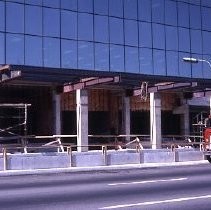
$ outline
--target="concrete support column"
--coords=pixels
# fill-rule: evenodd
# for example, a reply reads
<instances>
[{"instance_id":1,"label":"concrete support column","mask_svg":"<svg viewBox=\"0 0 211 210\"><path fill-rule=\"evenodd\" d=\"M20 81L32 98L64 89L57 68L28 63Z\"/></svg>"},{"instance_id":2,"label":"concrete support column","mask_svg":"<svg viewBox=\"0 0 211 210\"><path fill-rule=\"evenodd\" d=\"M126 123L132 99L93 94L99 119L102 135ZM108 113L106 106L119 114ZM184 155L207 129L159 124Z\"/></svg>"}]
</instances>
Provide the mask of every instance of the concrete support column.
<instances>
[{"instance_id":1,"label":"concrete support column","mask_svg":"<svg viewBox=\"0 0 211 210\"><path fill-rule=\"evenodd\" d=\"M190 105L186 104L182 106L183 108L182 120L181 125L181 130L183 135L190 135L190 119L189 115L190 117L189 110L189 106Z\"/></svg>"},{"instance_id":2,"label":"concrete support column","mask_svg":"<svg viewBox=\"0 0 211 210\"><path fill-rule=\"evenodd\" d=\"M123 96L122 101L122 128L123 134L128 135L130 135L130 97L127 97ZM129 142L130 141L130 137L128 137L130 136L126 137L126 142Z\"/></svg>"},{"instance_id":3,"label":"concrete support column","mask_svg":"<svg viewBox=\"0 0 211 210\"><path fill-rule=\"evenodd\" d=\"M84 90L76 90L76 101L77 107L76 112L77 110L77 143L78 149L77 147L78 152L83 152L88 151L88 147L82 147L80 146L87 145L88 145L88 91L83 89Z\"/></svg>"},{"instance_id":4,"label":"concrete support column","mask_svg":"<svg viewBox=\"0 0 211 210\"><path fill-rule=\"evenodd\" d=\"M150 93L150 135L152 147L152 149L157 149L161 148L161 98L159 93Z\"/></svg>"},{"instance_id":5,"label":"concrete support column","mask_svg":"<svg viewBox=\"0 0 211 210\"><path fill-rule=\"evenodd\" d=\"M58 135L62 134L61 133L61 101L60 103L61 98L60 94L56 93L55 89L53 92L53 124L54 122L53 129L53 134Z\"/></svg>"}]
</instances>

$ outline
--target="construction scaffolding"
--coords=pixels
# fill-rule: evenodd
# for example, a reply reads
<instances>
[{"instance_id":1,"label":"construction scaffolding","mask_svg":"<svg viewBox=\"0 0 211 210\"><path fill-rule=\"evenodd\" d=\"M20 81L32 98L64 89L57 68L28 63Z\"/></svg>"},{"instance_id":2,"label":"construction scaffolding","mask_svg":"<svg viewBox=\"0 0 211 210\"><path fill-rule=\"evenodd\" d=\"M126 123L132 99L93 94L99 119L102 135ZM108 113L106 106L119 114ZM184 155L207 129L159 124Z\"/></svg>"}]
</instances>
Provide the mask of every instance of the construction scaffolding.
<instances>
[{"instance_id":1,"label":"construction scaffolding","mask_svg":"<svg viewBox=\"0 0 211 210\"><path fill-rule=\"evenodd\" d=\"M14 103L3 103L1 104L0 105L0 143L4 144L5 143L10 143L16 141L16 143L21 143L23 147L25 144L26 146L25 138L21 138L27 135L27 125L28 111L28 107L32 105L30 104L18 103L12 104Z\"/></svg>"}]
</instances>

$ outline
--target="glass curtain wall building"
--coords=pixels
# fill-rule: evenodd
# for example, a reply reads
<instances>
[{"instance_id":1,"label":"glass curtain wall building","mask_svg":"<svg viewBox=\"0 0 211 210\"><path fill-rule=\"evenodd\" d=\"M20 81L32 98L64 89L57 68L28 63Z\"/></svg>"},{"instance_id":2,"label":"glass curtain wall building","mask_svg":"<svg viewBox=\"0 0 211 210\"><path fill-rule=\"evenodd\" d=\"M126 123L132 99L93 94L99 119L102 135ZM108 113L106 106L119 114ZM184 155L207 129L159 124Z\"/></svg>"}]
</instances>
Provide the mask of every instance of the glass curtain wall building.
<instances>
[{"instance_id":1,"label":"glass curtain wall building","mask_svg":"<svg viewBox=\"0 0 211 210\"><path fill-rule=\"evenodd\" d=\"M115 72L137 73L149 75L159 75L171 77L200 78L207 78L211 77L211 72L208 65L202 63L196 66L184 63L181 58L191 56L199 58L210 59L211 49L211 0L0 0L0 64L7 64L27 65L41 67L53 67L67 69L76 69Z\"/></svg>"}]
</instances>

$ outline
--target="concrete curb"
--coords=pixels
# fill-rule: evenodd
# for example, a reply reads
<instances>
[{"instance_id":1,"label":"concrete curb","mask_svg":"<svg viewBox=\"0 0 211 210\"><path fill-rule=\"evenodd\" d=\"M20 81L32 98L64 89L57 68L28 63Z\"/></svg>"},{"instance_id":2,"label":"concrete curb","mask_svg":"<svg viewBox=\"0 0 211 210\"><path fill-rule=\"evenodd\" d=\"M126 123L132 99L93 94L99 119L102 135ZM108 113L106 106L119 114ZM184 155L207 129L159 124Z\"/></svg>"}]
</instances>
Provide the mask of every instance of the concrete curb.
<instances>
[{"instance_id":1,"label":"concrete curb","mask_svg":"<svg viewBox=\"0 0 211 210\"><path fill-rule=\"evenodd\" d=\"M0 177L9 176L28 175L50 174L65 173L71 173L90 172L102 171L117 170L137 169L142 169L162 167L171 167L186 166L197 165L206 164L210 165L209 164L207 160L203 160L199 161L191 161L183 162L163 163L153 163L135 164L115 165L108 166L104 166L84 167L79 167L63 168L43 169L23 170L14 170L0 171Z\"/></svg>"}]
</instances>

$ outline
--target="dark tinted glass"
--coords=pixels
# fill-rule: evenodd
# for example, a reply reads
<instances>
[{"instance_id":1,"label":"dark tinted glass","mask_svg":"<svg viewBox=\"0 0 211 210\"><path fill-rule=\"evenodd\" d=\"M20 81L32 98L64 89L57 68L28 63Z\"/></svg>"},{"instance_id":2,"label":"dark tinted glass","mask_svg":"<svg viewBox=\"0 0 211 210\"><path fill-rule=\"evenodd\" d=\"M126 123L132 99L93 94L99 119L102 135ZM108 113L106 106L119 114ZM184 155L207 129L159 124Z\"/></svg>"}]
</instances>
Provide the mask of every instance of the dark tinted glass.
<instances>
[{"instance_id":1,"label":"dark tinted glass","mask_svg":"<svg viewBox=\"0 0 211 210\"><path fill-rule=\"evenodd\" d=\"M189 29L182 28L178 28L179 36L179 51L190 52L190 34Z\"/></svg>"},{"instance_id":2,"label":"dark tinted glass","mask_svg":"<svg viewBox=\"0 0 211 210\"><path fill-rule=\"evenodd\" d=\"M191 67L190 63L186 62L183 61L183 58L186 57L191 57L191 55L187 53L180 52L179 55L179 75L183 77L191 77Z\"/></svg>"},{"instance_id":3,"label":"dark tinted glass","mask_svg":"<svg viewBox=\"0 0 211 210\"><path fill-rule=\"evenodd\" d=\"M125 47L125 70L126 72L135 73L139 73L139 63L138 48L132 47Z\"/></svg>"},{"instance_id":4,"label":"dark tinted glass","mask_svg":"<svg viewBox=\"0 0 211 210\"><path fill-rule=\"evenodd\" d=\"M3 33L0 33L0 47L1 45L0 50L0 64L5 64L5 46L4 48L5 44L5 38Z\"/></svg>"},{"instance_id":5,"label":"dark tinted glass","mask_svg":"<svg viewBox=\"0 0 211 210\"><path fill-rule=\"evenodd\" d=\"M139 22L139 46L144 47L152 47L152 36L151 23L141 22Z\"/></svg>"},{"instance_id":6,"label":"dark tinted glass","mask_svg":"<svg viewBox=\"0 0 211 210\"><path fill-rule=\"evenodd\" d=\"M136 46L138 46L138 25L137 21L131 20L126 20L124 21L125 27L124 26L125 32L125 45Z\"/></svg>"},{"instance_id":7,"label":"dark tinted glass","mask_svg":"<svg viewBox=\"0 0 211 210\"><path fill-rule=\"evenodd\" d=\"M95 46L95 70L99 70L108 71L109 69L109 46L108 44L104 44L96 43Z\"/></svg>"},{"instance_id":8,"label":"dark tinted glass","mask_svg":"<svg viewBox=\"0 0 211 210\"><path fill-rule=\"evenodd\" d=\"M174 51L178 50L178 32L176 27L168 26L166 26L166 49L169 50L176 50Z\"/></svg>"},{"instance_id":9,"label":"dark tinted glass","mask_svg":"<svg viewBox=\"0 0 211 210\"><path fill-rule=\"evenodd\" d=\"M81 12L85 12L92 13L93 11L93 0L78 0L78 10Z\"/></svg>"},{"instance_id":10,"label":"dark tinted glass","mask_svg":"<svg viewBox=\"0 0 211 210\"><path fill-rule=\"evenodd\" d=\"M61 67L64 68L71 68L76 69L77 67L77 41L69 40L61 40Z\"/></svg>"},{"instance_id":11,"label":"dark tinted glass","mask_svg":"<svg viewBox=\"0 0 211 210\"><path fill-rule=\"evenodd\" d=\"M77 10L77 0L61 0L61 8L75 11Z\"/></svg>"},{"instance_id":12,"label":"dark tinted glass","mask_svg":"<svg viewBox=\"0 0 211 210\"><path fill-rule=\"evenodd\" d=\"M76 12L68 11L62 11L61 14L61 36L62 38L73 39L77 39L77 14Z\"/></svg>"},{"instance_id":13,"label":"dark tinted glass","mask_svg":"<svg viewBox=\"0 0 211 210\"><path fill-rule=\"evenodd\" d=\"M124 47L122 46L114 45L110 45L110 69L111 71L115 71L124 72Z\"/></svg>"},{"instance_id":14,"label":"dark tinted glass","mask_svg":"<svg viewBox=\"0 0 211 210\"><path fill-rule=\"evenodd\" d=\"M45 36L59 37L60 35L60 14L58 9L44 8L43 11L43 20L44 18L43 32Z\"/></svg>"},{"instance_id":15,"label":"dark tinted glass","mask_svg":"<svg viewBox=\"0 0 211 210\"><path fill-rule=\"evenodd\" d=\"M38 66L42 66L42 39L41 37L31 36L25 36L25 64L27 65Z\"/></svg>"},{"instance_id":16,"label":"dark tinted glass","mask_svg":"<svg viewBox=\"0 0 211 210\"><path fill-rule=\"evenodd\" d=\"M6 37L6 63L11 64L18 64L23 65L24 63L24 37L23 35L13 34L7 34Z\"/></svg>"},{"instance_id":17,"label":"dark tinted glass","mask_svg":"<svg viewBox=\"0 0 211 210\"><path fill-rule=\"evenodd\" d=\"M82 13L78 13L78 38L79 40L83 40L92 41L93 39L93 15L89 14Z\"/></svg>"},{"instance_id":18,"label":"dark tinted glass","mask_svg":"<svg viewBox=\"0 0 211 210\"><path fill-rule=\"evenodd\" d=\"M43 39L44 53L44 66L47 67L60 67L60 40L55 38L45 38Z\"/></svg>"},{"instance_id":19,"label":"dark tinted glass","mask_svg":"<svg viewBox=\"0 0 211 210\"><path fill-rule=\"evenodd\" d=\"M190 27L196 29L201 29L201 8L200 6L190 5Z\"/></svg>"},{"instance_id":20,"label":"dark tinted glass","mask_svg":"<svg viewBox=\"0 0 211 210\"><path fill-rule=\"evenodd\" d=\"M108 15L108 0L102 0L104 1L100 0L94 0L94 12L97 14Z\"/></svg>"},{"instance_id":21,"label":"dark tinted glass","mask_svg":"<svg viewBox=\"0 0 211 210\"><path fill-rule=\"evenodd\" d=\"M41 7L42 3L42 0L25 0L26 5L27 4L36 5L40 5Z\"/></svg>"},{"instance_id":22,"label":"dark tinted glass","mask_svg":"<svg viewBox=\"0 0 211 210\"><path fill-rule=\"evenodd\" d=\"M79 43L78 41L78 67L79 69L94 70L94 54L93 43L89 42L84 42L80 41Z\"/></svg>"},{"instance_id":23,"label":"dark tinted glass","mask_svg":"<svg viewBox=\"0 0 211 210\"><path fill-rule=\"evenodd\" d=\"M147 21L151 21L151 0L138 0L138 14L139 20Z\"/></svg>"},{"instance_id":24,"label":"dark tinted glass","mask_svg":"<svg viewBox=\"0 0 211 210\"><path fill-rule=\"evenodd\" d=\"M109 41L108 22L108 18L107 16L103 16L95 15L94 20L94 30L95 28L94 33L95 41L100 42L108 43Z\"/></svg>"},{"instance_id":25,"label":"dark tinted glass","mask_svg":"<svg viewBox=\"0 0 211 210\"><path fill-rule=\"evenodd\" d=\"M211 18L211 8L206 8L202 7L202 29L211 31L211 20L210 22Z\"/></svg>"},{"instance_id":26,"label":"dark tinted glass","mask_svg":"<svg viewBox=\"0 0 211 210\"><path fill-rule=\"evenodd\" d=\"M121 17L123 17L123 0L109 0L109 12L110 16Z\"/></svg>"},{"instance_id":27,"label":"dark tinted glass","mask_svg":"<svg viewBox=\"0 0 211 210\"><path fill-rule=\"evenodd\" d=\"M55 8L59 8L60 6L60 0L43 0L43 6L51 7Z\"/></svg>"},{"instance_id":28,"label":"dark tinted glass","mask_svg":"<svg viewBox=\"0 0 211 210\"><path fill-rule=\"evenodd\" d=\"M137 0L124 0L124 17L128 19L137 19Z\"/></svg>"},{"instance_id":29,"label":"dark tinted glass","mask_svg":"<svg viewBox=\"0 0 211 210\"><path fill-rule=\"evenodd\" d=\"M206 6L211 7L211 1L209 0L201 0L201 4L202 6Z\"/></svg>"},{"instance_id":30,"label":"dark tinted glass","mask_svg":"<svg viewBox=\"0 0 211 210\"><path fill-rule=\"evenodd\" d=\"M140 69L140 73L147 74L153 74L153 62L152 53L152 49L144 48L140 48L139 51L139 55Z\"/></svg>"},{"instance_id":31,"label":"dark tinted glass","mask_svg":"<svg viewBox=\"0 0 211 210\"><path fill-rule=\"evenodd\" d=\"M110 31L110 42L116 44L124 44L124 40L123 27L123 20L118 18L109 18L110 24L109 23Z\"/></svg>"},{"instance_id":32,"label":"dark tinted glass","mask_svg":"<svg viewBox=\"0 0 211 210\"><path fill-rule=\"evenodd\" d=\"M155 50L154 48L153 52L154 68L154 74L157 75L166 75L166 67L165 63L166 65L165 56L165 51L163 50Z\"/></svg>"},{"instance_id":33,"label":"dark tinted glass","mask_svg":"<svg viewBox=\"0 0 211 210\"><path fill-rule=\"evenodd\" d=\"M176 26L177 24L177 2L175 1L165 0L165 23L169 25L172 25Z\"/></svg>"},{"instance_id":34,"label":"dark tinted glass","mask_svg":"<svg viewBox=\"0 0 211 210\"><path fill-rule=\"evenodd\" d=\"M159 23L164 23L164 0L152 0L152 22Z\"/></svg>"},{"instance_id":35,"label":"dark tinted glass","mask_svg":"<svg viewBox=\"0 0 211 210\"><path fill-rule=\"evenodd\" d=\"M197 53L202 54L202 40L201 31L197 30L191 30L191 52L193 53Z\"/></svg>"},{"instance_id":36,"label":"dark tinted glass","mask_svg":"<svg viewBox=\"0 0 211 210\"><path fill-rule=\"evenodd\" d=\"M0 24L0 31L4 31L5 29L5 3L0 1L0 21L1 19Z\"/></svg>"},{"instance_id":37,"label":"dark tinted glass","mask_svg":"<svg viewBox=\"0 0 211 210\"><path fill-rule=\"evenodd\" d=\"M203 31L203 54L210 54L211 50L211 43L210 45L211 41L211 32L209 32Z\"/></svg>"},{"instance_id":38,"label":"dark tinted glass","mask_svg":"<svg viewBox=\"0 0 211 210\"><path fill-rule=\"evenodd\" d=\"M170 76L179 76L178 63L178 52L171 51L167 51L166 54L167 70L167 75Z\"/></svg>"},{"instance_id":39,"label":"dark tinted glass","mask_svg":"<svg viewBox=\"0 0 211 210\"><path fill-rule=\"evenodd\" d=\"M42 9L41 7L33 6L27 6L26 4L25 9L25 31L27 34L38 35L42 35Z\"/></svg>"},{"instance_id":40,"label":"dark tinted glass","mask_svg":"<svg viewBox=\"0 0 211 210\"><path fill-rule=\"evenodd\" d=\"M189 5L185 3L182 2L178 2L178 25L181 26L185 27L189 27Z\"/></svg>"},{"instance_id":41,"label":"dark tinted glass","mask_svg":"<svg viewBox=\"0 0 211 210\"><path fill-rule=\"evenodd\" d=\"M7 2L6 5L6 28L8 32L21 33L25 32L24 31L24 6L20 4Z\"/></svg>"},{"instance_id":42,"label":"dark tinted glass","mask_svg":"<svg viewBox=\"0 0 211 210\"><path fill-rule=\"evenodd\" d=\"M153 27L153 47L156 48L161 49L165 49L165 36L164 25L158 24L154 24L152 25Z\"/></svg>"}]
</instances>

